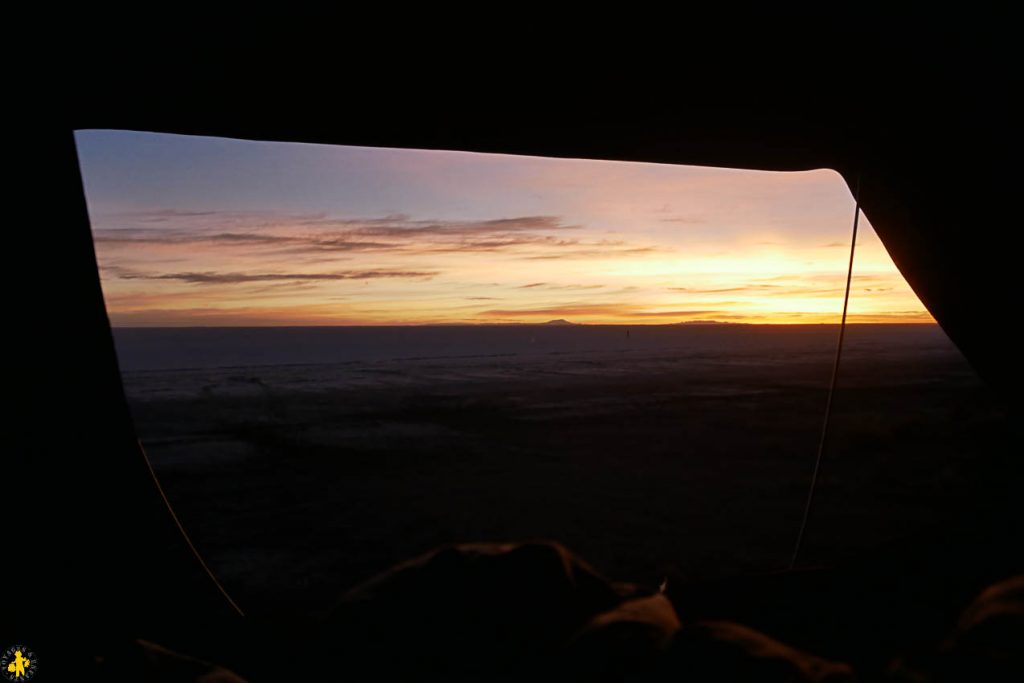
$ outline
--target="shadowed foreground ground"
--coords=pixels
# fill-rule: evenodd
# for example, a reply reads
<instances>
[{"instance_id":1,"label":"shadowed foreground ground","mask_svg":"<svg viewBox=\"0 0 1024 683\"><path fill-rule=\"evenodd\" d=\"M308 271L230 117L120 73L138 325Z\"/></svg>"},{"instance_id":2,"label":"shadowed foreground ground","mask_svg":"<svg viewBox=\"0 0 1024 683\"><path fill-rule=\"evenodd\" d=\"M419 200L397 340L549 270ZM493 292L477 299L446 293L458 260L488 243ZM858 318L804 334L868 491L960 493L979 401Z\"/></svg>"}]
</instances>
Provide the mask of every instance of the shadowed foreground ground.
<instances>
[{"instance_id":1,"label":"shadowed foreground ground","mask_svg":"<svg viewBox=\"0 0 1024 683\"><path fill-rule=\"evenodd\" d=\"M585 352L365 361L344 363L125 372L125 382L140 436L178 515L225 586L249 614L294 617L322 613L341 592L396 563L445 543L556 538L611 578L655 586L667 574L677 583L772 571L788 564L818 443L835 338L834 326L740 329L734 343L675 350L631 348ZM955 350L934 328L853 326L849 332L830 444L803 558L810 564L855 558L866 550L938 530L992 502L1005 452L999 409Z\"/></svg>"}]
</instances>

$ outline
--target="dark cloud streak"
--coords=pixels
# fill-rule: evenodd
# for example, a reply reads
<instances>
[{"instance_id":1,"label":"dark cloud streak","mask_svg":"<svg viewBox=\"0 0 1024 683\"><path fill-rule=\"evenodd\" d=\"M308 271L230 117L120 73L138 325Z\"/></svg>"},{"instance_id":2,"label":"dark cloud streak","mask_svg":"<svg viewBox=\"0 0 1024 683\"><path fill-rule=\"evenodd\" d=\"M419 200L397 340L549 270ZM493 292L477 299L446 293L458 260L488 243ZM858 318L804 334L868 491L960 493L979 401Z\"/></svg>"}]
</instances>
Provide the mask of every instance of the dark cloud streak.
<instances>
[{"instance_id":1,"label":"dark cloud streak","mask_svg":"<svg viewBox=\"0 0 1024 683\"><path fill-rule=\"evenodd\" d=\"M428 278L437 275L437 271L360 270L362 271L345 271L326 273L223 273L206 271L154 274L120 271L115 275L121 280L171 280L185 282L191 284L236 284L254 282L303 282L326 281L361 280L389 278Z\"/></svg>"},{"instance_id":2,"label":"dark cloud streak","mask_svg":"<svg viewBox=\"0 0 1024 683\"><path fill-rule=\"evenodd\" d=\"M219 223L217 212L156 212L149 214L129 214L136 225L183 216L202 218L196 225L185 227L177 226L159 230L134 227L98 227L93 231L96 244L110 247L152 245L229 247L248 246L267 249L262 253L291 255L348 252L384 252L406 254L497 252L535 248L560 250L562 255L528 253L524 258L546 259L550 258L604 256L657 251L650 247L631 247L626 242L612 240L584 241L544 233L578 230L582 226L565 224L558 216L527 216L478 221L443 221L413 220L403 215L366 219L341 219L318 217L285 217L224 214Z\"/></svg>"}]
</instances>

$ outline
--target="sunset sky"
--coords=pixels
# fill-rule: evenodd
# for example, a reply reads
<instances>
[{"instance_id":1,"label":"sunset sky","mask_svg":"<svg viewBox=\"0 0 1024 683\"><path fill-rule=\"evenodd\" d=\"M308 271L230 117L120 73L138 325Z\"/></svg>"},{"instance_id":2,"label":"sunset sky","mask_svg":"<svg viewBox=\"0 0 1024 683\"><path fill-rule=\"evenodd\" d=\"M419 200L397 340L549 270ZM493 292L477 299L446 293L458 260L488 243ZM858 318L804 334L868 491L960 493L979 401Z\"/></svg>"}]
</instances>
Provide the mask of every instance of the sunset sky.
<instances>
[{"instance_id":1,"label":"sunset sky","mask_svg":"<svg viewBox=\"0 0 1024 683\"><path fill-rule=\"evenodd\" d=\"M76 136L108 312L114 326L249 325L332 325L543 322L562 318L579 323L661 324L697 320L770 323L839 322L855 202L838 174L828 170L782 173L651 164L261 142L117 131L79 131ZM926 322L932 319L902 278L868 223L862 217L850 307L850 321Z\"/></svg>"}]
</instances>

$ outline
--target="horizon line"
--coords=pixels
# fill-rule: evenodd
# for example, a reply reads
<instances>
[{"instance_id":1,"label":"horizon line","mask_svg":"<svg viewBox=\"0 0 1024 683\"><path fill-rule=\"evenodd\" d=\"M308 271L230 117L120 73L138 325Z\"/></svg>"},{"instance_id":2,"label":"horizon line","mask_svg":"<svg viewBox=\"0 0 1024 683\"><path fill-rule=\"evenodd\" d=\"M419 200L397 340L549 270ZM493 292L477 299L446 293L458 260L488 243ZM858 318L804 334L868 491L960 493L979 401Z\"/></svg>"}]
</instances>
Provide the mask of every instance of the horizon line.
<instances>
[{"instance_id":1,"label":"horizon line","mask_svg":"<svg viewBox=\"0 0 1024 683\"><path fill-rule=\"evenodd\" d=\"M162 324L109 325L111 329L187 329L208 328L212 329L337 328L412 327L522 327L526 326L541 327L674 327L737 326L758 327L835 326L842 325L841 321L829 322L744 322L712 320L708 321L686 321L671 323L625 323L559 322L553 321L535 322L481 323L447 323L439 322L417 323L368 323L346 324L175 324L168 325ZM846 321L846 326L883 325L939 325L936 320L907 319L903 320L868 321Z\"/></svg>"}]
</instances>

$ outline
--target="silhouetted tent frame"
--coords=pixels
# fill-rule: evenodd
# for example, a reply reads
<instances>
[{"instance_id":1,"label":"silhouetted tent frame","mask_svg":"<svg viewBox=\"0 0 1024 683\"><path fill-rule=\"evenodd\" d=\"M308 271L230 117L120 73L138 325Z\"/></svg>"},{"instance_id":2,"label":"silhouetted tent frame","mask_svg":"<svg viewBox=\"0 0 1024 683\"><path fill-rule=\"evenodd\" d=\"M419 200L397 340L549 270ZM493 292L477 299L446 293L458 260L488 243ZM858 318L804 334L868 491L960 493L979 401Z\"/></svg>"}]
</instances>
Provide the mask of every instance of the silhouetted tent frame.
<instances>
[{"instance_id":1,"label":"silhouetted tent frame","mask_svg":"<svg viewBox=\"0 0 1024 683\"><path fill-rule=\"evenodd\" d=\"M337 35L277 34L277 41L223 45L219 35L114 37L86 32L57 40L70 61L60 72L25 72L25 126L9 131L23 155L13 159L26 191L17 195L19 229L27 225L39 240L26 251L7 254L35 271L31 320L45 333L32 338L45 380L31 380L32 411L43 420L26 429L12 468L33 486L10 490L18 533L33 548L16 563L18 585L39 607L26 618L85 634L96 617L127 632L172 642L184 625L232 623L234 613L195 560L161 498L137 442L123 392L100 284L73 136L77 129L120 129L349 145L442 149L776 170L836 169L851 186L860 178L862 208L910 285L985 381L1009 396L1016 364L1004 323L1015 308L1017 294L1007 286L1017 246L1006 237L1017 222L1015 176L1009 172L1018 120L1010 108L1010 47L995 24L957 20L937 25L830 27L810 36L802 29L773 26L702 35L697 30L653 53L624 58L608 45L580 46L557 56L487 49L487 37L413 48L396 68L375 65L366 45L347 44Z\"/></svg>"}]
</instances>

